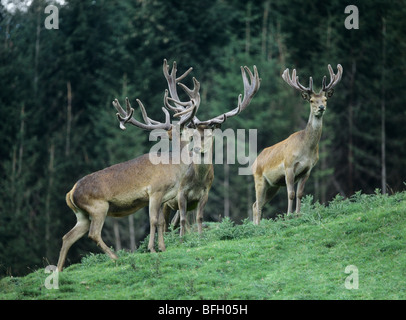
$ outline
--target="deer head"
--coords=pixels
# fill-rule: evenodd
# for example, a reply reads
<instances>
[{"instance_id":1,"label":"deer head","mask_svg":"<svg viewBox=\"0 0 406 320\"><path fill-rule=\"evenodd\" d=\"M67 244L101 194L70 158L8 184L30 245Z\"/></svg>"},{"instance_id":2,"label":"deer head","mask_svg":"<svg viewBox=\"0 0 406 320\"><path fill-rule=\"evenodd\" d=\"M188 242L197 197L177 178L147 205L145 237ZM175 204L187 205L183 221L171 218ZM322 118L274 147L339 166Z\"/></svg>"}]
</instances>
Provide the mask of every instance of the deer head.
<instances>
[{"instance_id":1,"label":"deer head","mask_svg":"<svg viewBox=\"0 0 406 320\"><path fill-rule=\"evenodd\" d=\"M321 118L326 110L327 104L327 99L331 97L334 92L334 88L341 79L343 70L342 66L339 63L337 66L338 71L335 75L330 64L329 63L328 67L330 75L330 81L328 85L326 85L326 76L323 77L322 86L321 90L317 94L313 89L313 80L311 76L309 79L309 85L310 86L306 87L299 83L299 78L296 74L296 69L293 69L291 79L289 73L289 69L285 70L282 75L283 80L287 83L293 88L301 92L303 99L310 102L311 112L316 118Z\"/></svg>"},{"instance_id":2,"label":"deer head","mask_svg":"<svg viewBox=\"0 0 406 320\"><path fill-rule=\"evenodd\" d=\"M220 127L227 119L237 115L243 111L250 103L253 97L259 89L261 80L258 73L256 66L254 66L254 73L247 67L241 67L244 89L244 97L241 93L238 97L237 107L227 112L208 120L202 121L197 118L196 113L200 105L200 83L193 77L193 89L189 88L180 82L193 68L188 69L182 77L176 78L176 62L174 62L171 73L169 73L169 67L164 59L163 71L168 83L169 93L171 97L168 96L168 90L165 91L164 104L167 109L175 113L173 117L180 117L180 123L184 125L182 137L192 137L195 144L193 148L193 153L202 155L211 151L213 139L213 130ZM176 82L189 97L189 101L184 102L180 100L176 88ZM188 132L187 129L193 129Z\"/></svg>"}]
</instances>

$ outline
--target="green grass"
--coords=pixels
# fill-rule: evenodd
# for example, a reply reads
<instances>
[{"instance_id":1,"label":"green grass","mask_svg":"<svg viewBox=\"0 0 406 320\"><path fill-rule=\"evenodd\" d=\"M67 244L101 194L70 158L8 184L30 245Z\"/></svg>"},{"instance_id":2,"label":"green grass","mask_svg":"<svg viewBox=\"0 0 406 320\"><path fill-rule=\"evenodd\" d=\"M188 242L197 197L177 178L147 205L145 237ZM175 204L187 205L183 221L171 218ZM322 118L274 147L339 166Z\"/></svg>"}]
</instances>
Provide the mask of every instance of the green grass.
<instances>
[{"instance_id":1,"label":"green grass","mask_svg":"<svg viewBox=\"0 0 406 320\"><path fill-rule=\"evenodd\" d=\"M247 221L237 226L227 218L220 223L210 223L201 236L191 231L180 244L177 229L166 234L167 252L151 254L146 252L147 238L136 253L119 252L119 261L113 262L105 254L91 254L85 257L80 264L72 265L59 274L59 289L45 289L45 279L50 276L41 269L21 278L7 277L0 280L0 299L304 299L406 299L406 192L389 196L377 194L368 196L359 192L349 199L344 199L338 195L327 207L313 202L310 195L303 200L301 217L280 217L275 221L263 220L258 227ZM344 272L347 265L356 265L359 273L359 289L349 290L345 288L345 279L351 275Z\"/></svg>"}]
</instances>

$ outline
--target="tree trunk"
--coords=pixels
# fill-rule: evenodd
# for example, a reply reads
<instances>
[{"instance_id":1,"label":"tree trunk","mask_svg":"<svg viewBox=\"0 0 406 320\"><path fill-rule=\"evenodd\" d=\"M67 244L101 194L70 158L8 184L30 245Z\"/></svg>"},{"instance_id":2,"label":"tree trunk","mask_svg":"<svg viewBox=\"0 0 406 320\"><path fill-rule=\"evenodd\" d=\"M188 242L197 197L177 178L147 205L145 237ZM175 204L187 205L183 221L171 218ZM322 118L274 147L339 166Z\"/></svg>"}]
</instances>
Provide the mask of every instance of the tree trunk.
<instances>
[{"instance_id":1,"label":"tree trunk","mask_svg":"<svg viewBox=\"0 0 406 320\"><path fill-rule=\"evenodd\" d=\"M229 185L229 166L226 162L224 165L224 217L229 217L230 215L230 204Z\"/></svg>"},{"instance_id":2,"label":"tree trunk","mask_svg":"<svg viewBox=\"0 0 406 320\"><path fill-rule=\"evenodd\" d=\"M382 60L381 89L381 178L382 194L387 194L387 190L386 159L386 129L385 120L386 122L385 116L386 111L385 88L385 78L386 56L386 22L385 18L382 18Z\"/></svg>"},{"instance_id":3,"label":"tree trunk","mask_svg":"<svg viewBox=\"0 0 406 320\"><path fill-rule=\"evenodd\" d=\"M113 227L115 240L115 250L118 251L122 249L121 242L120 234L119 229L119 225L118 220L115 219L113 223Z\"/></svg>"},{"instance_id":4,"label":"tree trunk","mask_svg":"<svg viewBox=\"0 0 406 320\"><path fill-rule=\"evenodd\" d=\"M48 187L45 204L45 240L46 252L46 256L48 259L51 255L51 249L50 242L51 238L50 233L50 222L51 224L50 211L51 196L53 186L54 174L54 159L55 147L54 142L51 142L51 145L49 149L49 153L50 159L49 157L48 174Z\"/></svg>"},{"instance_id":5,"label":"tree trunk","mask_svg":"<svg viewBox=\"0 0 406 320\"><path fill-rule=\"evenodd\" d=\"M252 10L250 1L247 4L247 12L245 26L245 50L246 56L249 56L250 52L251 33L251 8Z\"/></svg>"},{"instance_id":6,"label":"tree trunk","mask_svg":"<svg viewBox=\"0 0 406 320\"><path fill-rule=\"evenodd\" d=\"M352 69L350 81L350 97L348 117L348 128L349 133L348 142L348 194L352 195L354 189L353 184L354 162L353 155L353 114L354 92L355 79L356 67L356 62L353 58L352 65Z\"/></svg>"},{"instance_id":7,"label":"tree trunk","mask_svg":"<svg viewBox=\"0 0 406 320\"><path fill-rule=\"evenodd\" d=\"M128 216L129 226L129 230L130 244L130 248L131 252L134 252L136 249L135 237L134 220L134 215L130 215Z\"/></svg>"},{"instance_id":8,"label":"tree trunk","mask_svg":"<svg viewBox=\"0 0 406 320\"><path fill-rule=\"evenodd\" d=\"M38 2L37 12L37 16L36 37L35 49L34 66L34 94L36 95L38 91L38 77L39 79L38 70L39 60L40 42L41 22L41 7L39 3Z\"/></svg>"},{"instance_id":9,"label":"tree trunk","mask_svg":"<svg viewBox=\"0 0 406 320\"><path fill-rule=\"evenodd\" d=\"M67 83L67 125L66 136L65 155L68 156L69 156L70 152L70 135L71 131L72 113L72 96L71 83L69 80Z\"/></svg>"},{"instance_id":10,"label":"tree trunk","mask_svg":"<svg viewBox=\"0 0 406 320\"><path fill-rule=\"evenodd\" d=\"M262 26L262 30L261 49L261 54L263 59L266 60L267 56L267 51L266 53L267 45L267 38L268 24L269 8L270 4L270 0L267 0L264 4L263 21Z\"/></svg>"},{"instance_id":11,"label":"tree trunk","mask_svg":"<svg viewBox=\"0 0 406 320\"><path fill-rule=\"evenodd\" d=\"M17 177L20 176L22 168L22 162L24 150L24 141L25 121L25 107L23 103L21 110L20 123L20 135L19 139L20 141L18 157L17 168Z\"/></svg>"}]
</instances>

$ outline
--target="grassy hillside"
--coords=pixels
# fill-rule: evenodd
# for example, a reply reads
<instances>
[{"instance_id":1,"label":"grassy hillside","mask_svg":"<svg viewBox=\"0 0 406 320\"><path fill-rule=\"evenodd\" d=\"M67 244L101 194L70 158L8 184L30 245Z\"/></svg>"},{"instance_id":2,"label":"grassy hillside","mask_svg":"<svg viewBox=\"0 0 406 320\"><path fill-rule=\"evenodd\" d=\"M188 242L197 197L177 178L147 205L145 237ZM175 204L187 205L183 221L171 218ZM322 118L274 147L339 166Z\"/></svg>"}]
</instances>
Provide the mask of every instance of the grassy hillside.
<instances>
[{"instance_id":1,"label":"grassy hillside","mask_svg":"<svg viewBox=\"0 0 406 320\"><path fill-rule=\"evenodd\" d=\"M146 253L144 243L136 253L119 252L120 259L115 263L111 261L103 254L91 254L82 259L82 263L70 266L59 274L59 289L45 289L46 278L50 276L41 269L22 278L8 277L0 280L0 299L406 299L406 192L389 196L356 194L350 199L344 199L338 196L327 206L313 204L310 195L303 201L301 218L282 217L274 221L264 220L259 227L246 220L242 225L235 225L227 218L221 223L210 223L201 237L194 233L187 234L183 243L179 243L177 232L173 231L166 235L167 252L154 254ZM345 286L346 278L355 274L345 274L345 268L353 264L358 270L358 289L348 290Z\"/></svg>"}]
</instances>

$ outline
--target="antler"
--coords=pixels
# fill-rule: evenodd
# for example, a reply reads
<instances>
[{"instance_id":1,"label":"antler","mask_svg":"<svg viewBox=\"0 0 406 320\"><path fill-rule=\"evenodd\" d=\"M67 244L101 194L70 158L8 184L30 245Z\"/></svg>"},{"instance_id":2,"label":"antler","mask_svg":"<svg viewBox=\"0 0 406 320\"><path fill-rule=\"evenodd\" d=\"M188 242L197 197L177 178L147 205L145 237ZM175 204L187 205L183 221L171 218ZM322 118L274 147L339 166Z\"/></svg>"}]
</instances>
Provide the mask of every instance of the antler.
<instances>
[{"instance_id":1,"label":"antler","mask_svg":"<svg viewBox=\"0 0 406 320\"><path fill-rule=\"evenodd\" d=\"M170 97L168 95L168 90L165 90L164 100L164 104L167 109L175 112L174 117L180 117L180 125L182 126L192 120L199 107L200 103L200 83L193 77L194 86L192 90L180 82L183 79L194 69L192 67L187 70L181 77L176 78L177 67L176 62L173 62L173 66L170 75L169 72L169 67L166 59L164 59L163 68L163 72L168 84L169 91ZM178 84L185 92L189 96L190 100L186 102L180 101L177 91L176 84ZM174 107L168 102L172 102L176 105Z\"/></svg>"},{"instance_id":2,"label":"antler","mask_svg":"<svg viewBox=\"0 0 406 320\"><path fill-rule=\"evenodd\" d=\"M311 76L309 79L309 87L305 87L299 82L299 78L296 74L296 69L293 69L292 74L292 78L290 78L289 71L288 67L284 72L283 71L282 77L284 80L286 82L293 88L302 92L313 93L313 80Z\"/></svg>"},{"instance_id":3,"label":"antler","mask_svg":"<svg viewBox=\"0 0 406 320\"><path fill-rule=\"evenodd\" d=\"M299 82L299 78L296 74L296 69L293 69L292 74L292 78L290 78L288 67L283 73L282 77L286 83L287 83L292 87L302 92L309 93L307 94L315 93L313 90L313 80L311 76L309 79L309 87L305 87ZM341 79L343 70L342 66L339 63L337 66L338 71L335 75L330 64L329 63L328 67L330 75L330 83L326 86L326 76L323 77L322 84L322 88L319 93L319 95L322 90L326 92L333 89L336 85Z\"/></svg>"},{"instance_id":4,"label":"antler","mask_svg":"<svg viewBox=\"0 0 406 320\"><path fill-rule=\"evenodd\" d=\"M238 104L236 108L230 111L209 120L203 121L198 120L195 116L194 124L204 124L208 125L217 124L221 124L227 120L227 119L236 115L243 111L249 104L255 94L258 90L260 86L260 80L258 72L255 64L253 68L254 70L254 75L247 66L241 67L241 71L244 85L244 96L243 100L241 93L238 97ZM248 73L250 80L248 82L247 74Z\"/></svg>"},{"instance_id":5,"label":"antler","mask_svg":"<svg viewBox=\"0 0 406 320\"><path fill-rule=\"evenodd\" d=\"M325 91L326 92L333 89L341 79L343 71L343 69L341 65L339 63L337 66L338 71L337 74L334 74L333 70L330 64L329 63L328 67L330 75L330 82L326 87L326 76L323 77L322 87L321 91Z\"/></svg>"},{"instance_id":6,"label":"antler","mask_svg":"<svg viewBox=\"0 0 406 320\"><path fill-rule=\"evenodd\" d=\"M171 128L170 117L169 112L165 108L161 108L165 114L166 118L165 123L158 122L148 117L145 108L140 100L136 99L141 111L145 124L133 118L134 109L131 106L128 98L126 98L126 111L123 109L116 98L113 102L114 107L117 109L118 113L116 114L118 119L120 123L120 128L125 131L125 124L129 123L142 129L147 130L161 129L168 130Z\"/></svg>"}]
</instances>

